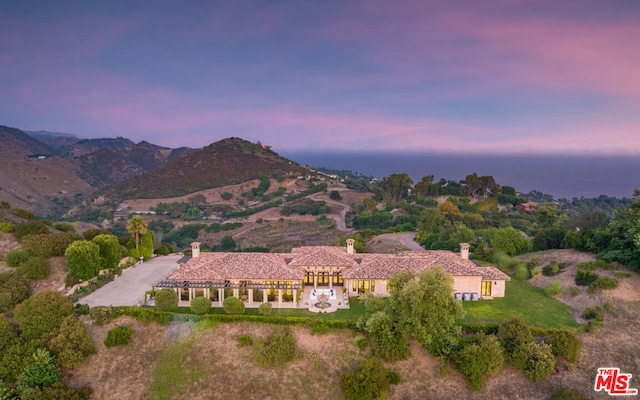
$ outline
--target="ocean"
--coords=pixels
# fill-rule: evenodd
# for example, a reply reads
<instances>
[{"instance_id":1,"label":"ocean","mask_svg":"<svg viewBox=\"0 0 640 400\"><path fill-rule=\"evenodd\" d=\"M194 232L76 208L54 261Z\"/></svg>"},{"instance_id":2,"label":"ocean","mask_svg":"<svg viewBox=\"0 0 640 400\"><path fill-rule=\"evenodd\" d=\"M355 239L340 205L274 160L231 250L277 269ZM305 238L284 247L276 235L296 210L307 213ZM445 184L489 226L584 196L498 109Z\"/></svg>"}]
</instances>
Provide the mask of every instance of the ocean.
<instances>
[{"instance_id":1,"label":"ocean","mask_svg":"<svg viewBox=\"0 0 640 400\"><path fill-rule=\"evenodd\" d=\"M417 183L424 175L434 175L436 181L442 178L458 181L475 172L480 176L485 175L492 175L499 185L515 187L519 193L526 193L535 190L552 195L555 199L594 198L603 195L620 198L632 196L634 188L640 187L640 156L544 155L510 156L446 154L435 153L329 153L292 152L280 154L303 165L353 171L376 177L380 179L395 173L406 173Z\"/></svg>"}]
</instances>

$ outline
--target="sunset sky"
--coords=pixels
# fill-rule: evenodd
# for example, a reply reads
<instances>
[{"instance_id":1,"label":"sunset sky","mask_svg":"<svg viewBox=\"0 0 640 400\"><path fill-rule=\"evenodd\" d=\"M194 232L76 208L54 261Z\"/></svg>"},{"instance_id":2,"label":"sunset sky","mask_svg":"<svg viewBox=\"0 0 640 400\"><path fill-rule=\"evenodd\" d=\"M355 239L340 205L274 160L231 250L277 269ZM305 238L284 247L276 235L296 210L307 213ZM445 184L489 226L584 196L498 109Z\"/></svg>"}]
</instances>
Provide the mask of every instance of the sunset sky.
<instances>
[{"instance_id":1,"label":"sunset sky","mask_svg":"<svg viewBox=\"0 0 640 400\"><path fill-rule=\"evenodd\" d=\"M277 151L428 151L464 153L539 153L640 154L640 0L464 1L304 1L286 1L5 1L0 8L0 124L27 130L65 132L88 138L121 136L171 147L202 147L230 135L269 144Z\"/></svg>"}]
</instances>

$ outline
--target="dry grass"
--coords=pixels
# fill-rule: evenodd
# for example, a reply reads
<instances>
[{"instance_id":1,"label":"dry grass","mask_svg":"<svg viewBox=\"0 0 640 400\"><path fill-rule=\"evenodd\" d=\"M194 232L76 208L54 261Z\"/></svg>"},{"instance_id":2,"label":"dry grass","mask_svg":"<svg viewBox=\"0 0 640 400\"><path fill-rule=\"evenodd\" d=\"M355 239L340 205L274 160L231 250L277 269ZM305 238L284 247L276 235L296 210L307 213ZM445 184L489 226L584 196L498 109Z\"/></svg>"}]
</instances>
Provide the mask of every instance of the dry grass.
<instances>
[{"instance_id":1,"label":"dry grass","mask_svg":"<svg viewBox=\"0 0 640 400\"><path fill-rule=\"evenodd\" d=\"M278 368L260 368L252 358L252 347L238 347L237 336L249 335L255 338L263 337L279 327L245 322L221 324L205 330L186 322L174 322L168 327L155 324L144 325L124 317L104 327L86 323L99 352L67 377L72 386L89 385L94 388L94 399L128 398L215 399L299 399L342 398L338 383L342 372L355 367L367 354L356 347L352 330L334 331L324 335L312 335L306 326L292 327L299 347L299 354L293 362ZM519 371L507 366L498 376L487 379L481 393L469 391L465 378L452 367L445 375L440 361L430 356L419 345L412 344L412 355L410 359L385 365L401 374L403 382L390 388L389 399L548 399L555 389L566 387L579 391L589 398L609 398L606 394L593 392L593 384L598 367L616 367L634 375L631 387L640 388L640 341L636 339L640 328L640 301L619 299L628 289L623 287L621 292L610 291L605 299L600 296L566 295L561 298L582 310L586 305L610 302L612 311L605 312L603 329L579 335L584 343L578 363L573 368L560 363L555 374L538 384L533 384ZM591 255L565 250L527 255L540 258L542 263L554 260L571 263L557 279L567 285L572 282L576 263L592 259ZM108 329L125 323L131 324L137 332L127 347L107 349L102 343ZM639 277L635 274L622 280L636 287ZM537 277L532 283L541 286L546 285L545 277Z\"/></svg>"}]
</instances>

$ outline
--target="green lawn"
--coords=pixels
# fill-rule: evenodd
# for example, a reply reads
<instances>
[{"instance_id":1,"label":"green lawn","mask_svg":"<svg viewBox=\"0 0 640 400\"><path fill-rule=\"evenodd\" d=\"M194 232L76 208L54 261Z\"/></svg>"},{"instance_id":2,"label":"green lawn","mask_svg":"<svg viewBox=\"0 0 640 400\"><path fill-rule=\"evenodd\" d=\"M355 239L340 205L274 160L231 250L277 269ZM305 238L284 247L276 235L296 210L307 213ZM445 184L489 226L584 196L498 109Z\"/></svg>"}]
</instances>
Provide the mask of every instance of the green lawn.
<instances>
[{"instance_id":1,"label":"green lawn","mask_svg":"<svg viewBox=\"0 0 640 400\"><path fill-rule=\"evenodd\" d=\"M526 282L514 279L506 283L506 294L504 298L496 298L492 300L482 300L475 302L463 302L463 306L466 312L464 322L472 324L494 323L499 324L504 320L520 315L530 325L543 328L579 327L572 315L570 307L546 295L542 289L533 286Z\"/></svg>"},{"instance_id":2,"label":"green lawn","mask_svg":"<svg viewBox=\"0 0 640 400\"><path fill-rule=\"evenodd\" d=\"M572 316L570 307L546 295L543 290L533 286L526 282L514 279L506 283L506 296L502 298L496 298L492 300L482 300L474 302L466 301L462 303L467 315L462 322L470 324L500 324L504 320L520 315L528 323L533 326L543 328L577 327L579 326ZM363 302L356 298L351 298L349 309L341 309L333 313L312 313L305 309L273 309L272 316L290 316L311 318L315 320L346 320L355 321L366 312ZM214 306L208 313L213 314L225 314L224 309ZM260 315L257 308L246 308L245 315ZM181 307L178 312L187 314L191 311L186 307Z\"/></svg>"}]
</instances>

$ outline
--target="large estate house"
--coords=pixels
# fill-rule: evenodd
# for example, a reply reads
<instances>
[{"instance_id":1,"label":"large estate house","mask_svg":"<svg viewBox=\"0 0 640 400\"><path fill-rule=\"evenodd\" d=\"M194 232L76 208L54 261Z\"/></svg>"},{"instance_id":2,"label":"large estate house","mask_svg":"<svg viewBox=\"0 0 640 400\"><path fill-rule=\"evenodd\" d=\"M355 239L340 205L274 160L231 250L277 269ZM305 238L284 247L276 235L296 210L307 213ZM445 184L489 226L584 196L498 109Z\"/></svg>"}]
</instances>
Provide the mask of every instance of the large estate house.
<instances>
[{"instance_id":1,"label":"large estate house","mask_svg":"<svg viewBox=\"0 0 640 400\"><path fill-rule=\"evenodd\" d=\"M312 307L315 300L324 294L327 301L346 307L349 298L367 292L382 296L388 295L388 281L397 271L412 271L416 273L440 265L446 273L453 277L453 296L461 300L487 299L505 296L505 282L511 279L494 266L479 266L469 259L469 245L462 243L460 253L445 251L404 252L396 254L362 254L354 251L354 240L348 239L346 247L318 246L307 246L295 248L289 253L260 253L200 252L200 243L192 242L192 256L187 260L169 277L158 284L158 288L174 288L182 301L188 301L197 296L209 297L215 306L221 306L224 299L229 296L240 297L250 308L265 302L271 302L276 307Z\"/></svg>"}]
</instances>

